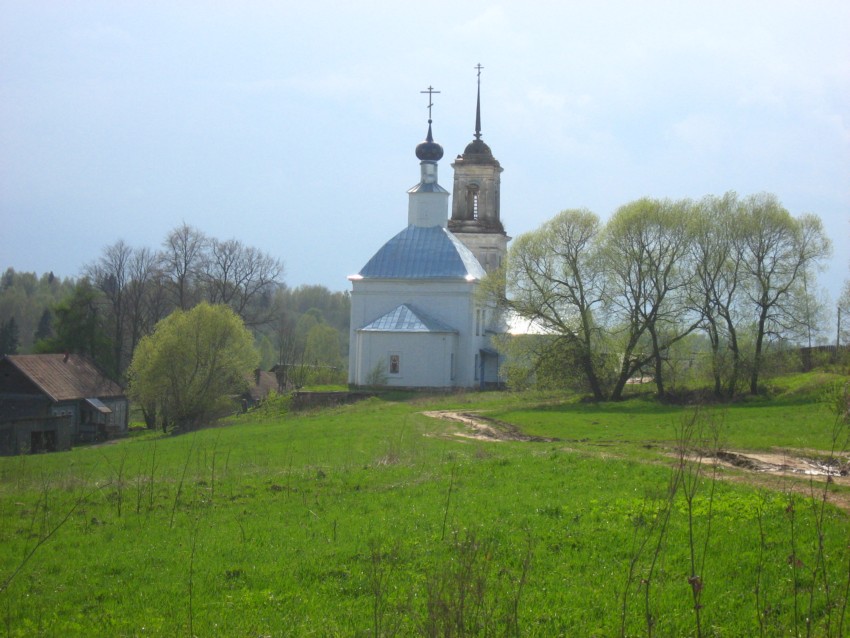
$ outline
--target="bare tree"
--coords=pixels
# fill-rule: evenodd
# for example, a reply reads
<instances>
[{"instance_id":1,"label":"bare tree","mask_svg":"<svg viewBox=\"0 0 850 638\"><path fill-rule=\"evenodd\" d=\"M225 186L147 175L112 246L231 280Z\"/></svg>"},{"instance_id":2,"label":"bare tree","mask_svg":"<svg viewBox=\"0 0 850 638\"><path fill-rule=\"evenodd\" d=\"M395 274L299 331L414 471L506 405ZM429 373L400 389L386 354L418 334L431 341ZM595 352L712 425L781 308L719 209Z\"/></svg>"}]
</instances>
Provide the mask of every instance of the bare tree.
<instances>
[{"instance_id":1,"label":"bare tree","mask_svg":"<svg viewBox=\"0 0 850 638\"><path fill-rule=\"evenodd\" d=\"M235 239L224 241L214 239L209 242L208 256L204 261L203 281L208 301L229 305L250 326L261 325L271 320L275 306L271 303L273 290L280 282L283 272L283 267L279 261L252 247L247 247Z\"/></svg>"},{"instance_id":2,"label":"bare tree","mask_svg":"<svg viewBox=\"0 0 850 638\"><path fill-rule=\"evenodd\" d=\"M167 314L165 306L164 294L158 256L148 248L141 248L133 251L128 267L129 277L126 294L130 349L134 350L141 337L151 333L155 324Z\"/></svg>"},{"instance_id":3,"label":"bare tree","mask_svg":"<svg viewBox=\"0 0 850 638\"><path fill-rule=\"evenodd\" d=\"M105 301L108 315L107 321L110 325L108 337L111 341L113 351L112 356L116 374L121 375L126 367L127 363L124 356L125 348L125 326L127 311L125 303L132 249L122 239L109 246L105 247L99 259L85 268L85 275L90 279Z\"/></svg>"},{"instance_id":4,"label":"bare tree","mask_svg":"<svg viewBox=\"0 0 850 638\"><path fill-rule=\"evenodd\" d=\"M284 392L292 382L292 367L296 361L304 357L298 355L295 334L295 320L288 311L279 314L275 326L275 336L278 358L275 370L279 389Z\"/></svg>"},{"instance_id":5,"label":"bare tree","mask_svg":"<svg viewBox=\"0 0 850 638\"><path fill-rule=\"evenodd\" d=\"M236 298L239 284L242 256L244 248L240 242L234 239L223 241L212 239L209 243L209 255L205 262L203 277L205 292L208 301L214 304L218 303L229 304Z\"/></svg>"},{"instance_id":6,"label":"bare tree","mask_svg":"<svg viewBox=\"0 0 850 638\"><path fill-rule=\"evenodd\" d=\"M199 301L198 292L199 279L204 269L208 239L201 231L190 226L185 223L171 231L163 243L163 249L160 255L161 269L168 278L175 305L182 310L188 310Z\"/></svg>"}]
</instances>

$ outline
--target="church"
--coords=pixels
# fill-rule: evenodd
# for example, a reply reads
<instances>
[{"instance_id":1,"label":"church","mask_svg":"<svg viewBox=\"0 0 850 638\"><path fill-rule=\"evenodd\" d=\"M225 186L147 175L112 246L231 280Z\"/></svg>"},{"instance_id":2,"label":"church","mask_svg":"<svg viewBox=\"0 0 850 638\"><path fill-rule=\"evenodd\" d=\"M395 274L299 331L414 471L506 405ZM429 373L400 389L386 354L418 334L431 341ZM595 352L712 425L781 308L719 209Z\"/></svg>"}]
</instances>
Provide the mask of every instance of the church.
<instances>
[{"instance_id":1,"label":"church","mask_svg":"<svg viewBox=\"0 0 850 638\"><path fill-rule=\"evenodd\" d=\"M348 379L350 387L378 387L452 389L493 387L500 382L499 355L491 344L491 336L504 331L495 307L477 296L482 278L500 266L505 257L509 239L500 220L500 165L481 136L480 64L474 138L451 166L454 170L453 199L449 218L449 192L438 183L438 162L443 156L443 147L433 140L430 102L427 139L416 146L415 153L420 162L420 181L408 191L407 227L386 242L357 274L347 277L351 283L351 324ZM428 87L429 100L435 91Z\"/></svg>"}]
</instances>

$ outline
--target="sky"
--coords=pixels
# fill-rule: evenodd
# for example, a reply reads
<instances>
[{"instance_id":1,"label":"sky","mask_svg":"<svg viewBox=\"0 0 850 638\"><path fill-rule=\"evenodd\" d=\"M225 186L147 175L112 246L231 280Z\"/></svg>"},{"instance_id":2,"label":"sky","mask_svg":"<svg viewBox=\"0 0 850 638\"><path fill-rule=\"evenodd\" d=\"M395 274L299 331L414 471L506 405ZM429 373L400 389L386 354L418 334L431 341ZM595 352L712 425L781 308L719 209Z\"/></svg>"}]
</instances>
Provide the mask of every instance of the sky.
<instances>
[{"instance_id":1,"label":"sky","mask_svg":"<svg viewBox=\"0 0 850 638\"><path fill-rule=\"evenodd\" d=\"M350 289L347 279L407 223L407 189L419 182L419 167L413 151L427 132L427 87L434 87L433 136L445 148L439 183L452 189L451 161L472 139L475 124L476 64L481 64L482 135L502 166L502 221L511 237L533 230L565 208L588 208L606 220L619 207L641 197L698 198L707 195L773 193L793 215L818 214L833 242L833 253L818 283L834 301L850 272L850 2L718 0L699 2L390 1L88 1L0 0L0 267L76 278L108 246L122 240L134 247L159 248L169 232L184 222L219 240L237 239L283 261L287 285L321 284L334 291Z\"/></svg>"}]
</instances>

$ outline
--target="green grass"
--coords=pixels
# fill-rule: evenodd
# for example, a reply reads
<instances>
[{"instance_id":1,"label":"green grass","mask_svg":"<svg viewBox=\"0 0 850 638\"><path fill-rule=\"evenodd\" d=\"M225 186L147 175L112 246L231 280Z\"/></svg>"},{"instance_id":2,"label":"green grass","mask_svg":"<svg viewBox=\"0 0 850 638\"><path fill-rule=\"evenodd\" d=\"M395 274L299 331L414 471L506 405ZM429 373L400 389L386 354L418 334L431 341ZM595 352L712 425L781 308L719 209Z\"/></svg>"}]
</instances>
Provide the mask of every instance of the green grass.
<instances>
[{"instance_id":1,"label":"green grass","mask_svg":"<svg viewBox=\"0 0 850 638\"><path fill-rule=\"evenodd\" d=\"M832 444L832 424L834 417L827 404L828 393L834 384L848 379L840 375L814 372L787 376L774 380L769 389L770 397L744 397L733 403L710 404L702 409L716 421L723 424L723 441L726 446L744 449L801 448L807 447L828 450ZM674 405L661 405L646 395L629 398L623 402L594 404L573 399L555 402L541 398L535 406L507 406L486 411L487 416L521 425L524 432L538 436L555 437L571 440L621 442L674 441L685 407Z\"/></svg>"},{"instance_id":2,"label":"green grass","mask_svg":"<svg viewBox=\"0 0 850 638\"><path fill-rule=\"evenodd\" d=\"M488 416L520 425L525 433L539 436L556 437L571 441L644 442L673 441L684 409L676 406L659 406L645 399L631 399L617 403L593 404L569 403L547 406L532 410L519 408L489 411ZM794 403L761 401L757 403L746 403L707 407L704 411L718 421L725 423L723 430L724 440L727 446L746 449L794 448L812 447L829 450L831 443L831 413L819 403Z\"/></svg>"},{"instance_id":3,"label":"green grass","mask_svg":"<svg viewBox=\"0 0 850 638\"><path fill-rule=\"evenodd\" d=\"M341 392L348 391L348 386L344 384L326 384L324 385L308 385L301 389L302 391L317 392Z\"/></svg>"},{"instance_id":4,"label":"green grass","mask_svg":"<svg viewBox=\"0 0 850 638\"><path fill-rule=\"evenodd\" d=\"M836 635L848 577L850 522L845 512L828 506L818 525L819 486L783 478L760 488L740 480L713 481L704 467L690 509L680 490L671 503L666 489L675 464L669 454L687 410L638 398L615 404L592 405L548 395L489 393L436 396L393 395L342 408L280 418L272 412L247 414L222 427L177 437L146 434L114 444L49 455L0 459L0 584L15 575L0 593L0 629L8 636L224 636L479 635L596 636L647 635L646 592L655 636L696 635L689 561L692 544L701 565L703 635L741 636L807 633L805 617L812 617L811 636ZM824 448L833 419L814 399L820 391L791 381L772 398L718 408L728 446L759 449L777 446ZM422 416L426 409L478 410L520 426L524 432L561 438L551 443L484 442L452 436L458 425ZM688 543L689 513L695 540Z\"/></svg>"}]
</instances>

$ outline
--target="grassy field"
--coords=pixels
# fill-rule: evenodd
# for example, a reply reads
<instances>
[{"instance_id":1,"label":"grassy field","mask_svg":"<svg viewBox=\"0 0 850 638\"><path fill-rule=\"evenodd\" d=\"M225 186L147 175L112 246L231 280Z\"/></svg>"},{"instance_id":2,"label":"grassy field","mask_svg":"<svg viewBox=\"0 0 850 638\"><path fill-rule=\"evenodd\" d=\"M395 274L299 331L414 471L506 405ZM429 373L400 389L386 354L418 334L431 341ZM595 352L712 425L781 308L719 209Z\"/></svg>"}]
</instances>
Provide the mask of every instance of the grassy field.
<instances>
[{"instance_id":1,"label":"grassy field","mask_svg":"<svg viewBox=\"0 0 850 638\"><path fill-rule=\"evenodd\" d=\"M772 398L702 409L662 405L638 396L622 403L598 405L546 395L496 393L375 398L343 408L282 416L273 410L251 413L220 427L182 436L141 435L113 444L53 454L0 459L0 634L11 636L367 636L417 635L630 636L850 635L848 587L850 580L850 517L842 507L850 491L846 484L751 472L697 461L696 451L794 449L825 457L837 441L846 449L847 425L837 431L823 391L840 377L802 375L775 382ZM471 438L460 424L423 415L429 409L480 413L548 441L500 441Z\"/></svg>"}]
</instances>

